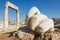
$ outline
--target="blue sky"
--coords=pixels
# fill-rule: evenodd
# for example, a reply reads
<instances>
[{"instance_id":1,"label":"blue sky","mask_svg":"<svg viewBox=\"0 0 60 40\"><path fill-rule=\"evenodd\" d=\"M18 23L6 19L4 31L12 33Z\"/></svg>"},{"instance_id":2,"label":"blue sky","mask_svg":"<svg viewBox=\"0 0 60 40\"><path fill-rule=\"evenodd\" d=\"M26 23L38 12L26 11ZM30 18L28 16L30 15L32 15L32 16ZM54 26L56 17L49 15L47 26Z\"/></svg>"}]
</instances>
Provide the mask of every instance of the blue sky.
<instances>
[{"instance_id":1,"label":"blue sky","mask_svg":"<svg viewBox=\"0 0 60 40\"><path fill-rule=\"evenodd\" d=\"M25 17L27 13L31 7L36 6L38 8L40 8L38 9L42 12L41 13L46 15L51 18L60 18L60 0L0 0L0 19L3 19L4 15L4 6L7 1L9 1L19 7L20 14L18 15L20 15L20 19L25 19ZM14 10L10 8L9 7L8 14L9 12L8 16L9 14L9 19L15 19L16 15L16 14L15 10Z\"/></svg>"}]
</instances>

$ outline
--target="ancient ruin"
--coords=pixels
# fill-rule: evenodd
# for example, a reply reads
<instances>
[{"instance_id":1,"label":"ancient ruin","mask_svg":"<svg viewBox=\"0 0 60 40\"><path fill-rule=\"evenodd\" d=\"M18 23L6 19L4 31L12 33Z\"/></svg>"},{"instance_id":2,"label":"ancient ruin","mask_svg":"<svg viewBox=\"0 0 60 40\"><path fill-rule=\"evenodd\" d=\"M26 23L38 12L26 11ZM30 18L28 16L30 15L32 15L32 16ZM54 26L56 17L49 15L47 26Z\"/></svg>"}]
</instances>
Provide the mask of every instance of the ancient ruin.
<instances>
[{"instance_id":1,"label":"ancient ruin","mask_svg":"<svg viewBox=\"0 0 60 40\"><path fill-rule=\"evenodd\" d=\"M43 14L42 15L38 8L37 7L32 7L29 11L28 14L26 15L26 22L27 22L27 25L31 30L36 31L36 28L39 28L37 30L40 31L40 29L42 29L42 32L44 30L44 32L48 31L49 29L53 29L51 31L54 31L54 24L52 18L51 20L49 20L50 18L47 17L46 15ZM51 24L50 26L49 24ZM38 27L38 25L40 26ZM44 25L44 24L46 24ZM46 20L47 20L47 21ZM45 21L46 21L46 22ZM47 23L48 22L48 23ZM44 28L45 27L45 28ZM38 33L39 33L39 32Z\"/></svg>"},{"instance_id":2,"label":"ancient ruin","mask_svg":"<svg viewBox=\"0 0 60 40\"><path fill-rule=\"evenodd\" d=\"M5 7L5 12L4 12L4 24L2 22L0 22L1 26L3 26L4 29L2 29L0 30L0 40L60 40L60 22L59 22L60 20L57 21L56 19L49 18L46 16L47 15L41 14L40 10L37 7L33 7L29 10L28 14L26 15L26 20L24 20L22 21L20 20L20 24L19 24L19 8L13 4L9 2L6 2L5 6L4 7ZM14 30L9 28L9 23L8 23L8 8L11 8L14 9L16 11L16 28L17 30ZM14 24L12 20L12 23L10 23L10 24ZM15 29L15 26L13 27ZM5 30L5 28L8 30ZM56 26L54 27L54 25ZM20 25L20 28L19 25ZM54 23L56 23L54 24ZM11 22L11 21L10 21ZM54 22L53 22L54 21ZM59 22L59 23L58 22ZM59 25L58 24L59 24ZM11 28L12 28L12 27ZM17 28L18 28L18 29Z\"/></svg>"},{"instance_id":3,"label":"ancient ruin","mask_svg":"<svg viewBox=\"0 0 60 40\"><path fill-rule=\"evenodd\" d=\"M13 4L9 2L6 2L5 7L4 18L4 28L8 28L8 8L11 8L15 10L16 12L16 26L19 27L19 11L18 7Z\"/></svg>"}]
</instances>

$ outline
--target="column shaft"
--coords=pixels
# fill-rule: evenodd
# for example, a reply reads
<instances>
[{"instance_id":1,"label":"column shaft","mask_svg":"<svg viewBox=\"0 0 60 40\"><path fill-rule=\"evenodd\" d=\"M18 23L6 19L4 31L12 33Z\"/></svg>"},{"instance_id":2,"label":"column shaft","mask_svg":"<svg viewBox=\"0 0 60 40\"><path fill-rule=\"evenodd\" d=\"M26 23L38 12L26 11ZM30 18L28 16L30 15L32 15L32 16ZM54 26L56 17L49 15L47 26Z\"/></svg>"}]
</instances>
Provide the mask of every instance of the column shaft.
<instances>
[{"instance_id":1,"label":"column shaft","mask_svg":"<svg viewBox=\"0 0 60 40\"><path fill-rule=\"evenodd\" d=\"M19 11L17 11L16 16L16 25L19 29Z\"/></svg>"},{"instance_id":2,"label":"column shaft","mask_svg":"<svg viewBox=\"0 0 60 40\"><path fill-rule=\"evenodd\" d=\"M7 28L8 26L8 6L5 6L4 17L4 28Z\"/></svg>"}]
</instances>

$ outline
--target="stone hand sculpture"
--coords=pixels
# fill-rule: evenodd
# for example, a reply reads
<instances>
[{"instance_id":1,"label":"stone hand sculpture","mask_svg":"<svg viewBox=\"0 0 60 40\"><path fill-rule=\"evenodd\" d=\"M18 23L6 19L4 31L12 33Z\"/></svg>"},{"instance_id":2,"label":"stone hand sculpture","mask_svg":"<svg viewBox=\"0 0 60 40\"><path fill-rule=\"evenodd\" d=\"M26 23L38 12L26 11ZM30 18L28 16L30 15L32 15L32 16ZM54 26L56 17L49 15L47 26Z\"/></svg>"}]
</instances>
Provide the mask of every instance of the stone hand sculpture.
<instances>
[{"instance_id":1,"label":"stone hand sculpture","mask_svg":"<svg viewBox=\"0 0 60 40\"><path fill-rule=\"evenodd\" d=\"M41 14L38 8L34 7L32 7L29 11L27 15L26 16L26 20L25 21L26 23L24 24L28 25L29 19L33 16L37 14L41 15L39 14Z\"/></svg>"},{"instance_id":2,"label":"stone hand sculpture","mask_svg":"<svg viewBox=\"0 0 60 40\"><path fill-rule=\"evenodd\" d=\"M32 30L37 32L38 33L44 33L49 30L51 31L54 31L54 25L53 20L47 17L46 15L42 14L41 13L37 7L32 7L29 11L27 15L26 16L26 21L25 21L28 27ZM50 30L50 29L51 29L52 30Z\"/></svg>"},{"instance_id":3,"label":"stone hand sculpture","mask_svg":"<svg viewBox=\"0 0 60 40\"><path fill-rule=\"evenodd\" d=\"M37 14L37 15L32 16L29 21L28 23L28 27L33 30L35 30L35 29L39 23L40 23L44 20L49 18L48 17L42 14L41 15Z\"/></svg>"},{"instance_id":4,"label":"stone hand sculpture","mask_svg":"<svg viewBox=\"0 0 60 40\"><path fill-rule=\"evenodd\" d=\"M37 33L44 33L49 30L50 31L54 31L54 24L52 19L47 19L45 20L38 24L38 25L35 30Z\"/></svg>"}]
</instances>

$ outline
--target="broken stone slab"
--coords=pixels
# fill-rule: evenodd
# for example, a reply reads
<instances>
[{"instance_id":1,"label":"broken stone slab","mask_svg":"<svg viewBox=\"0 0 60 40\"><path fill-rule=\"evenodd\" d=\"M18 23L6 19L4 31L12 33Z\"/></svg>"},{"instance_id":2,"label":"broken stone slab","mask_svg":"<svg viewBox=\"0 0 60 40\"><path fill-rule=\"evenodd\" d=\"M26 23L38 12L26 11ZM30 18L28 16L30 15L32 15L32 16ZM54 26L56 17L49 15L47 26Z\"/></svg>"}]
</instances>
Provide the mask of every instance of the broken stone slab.
<instances>
[{"instance_id":1,"label":"broken stone slab","mask_svg":"<svg viewBox=\"0 0 60 40\"><path fill-rule=\"evenodd\" d=\"M24 40L33 40L35 35L36 35L35 32L28 28L29 27L23 26L25 27L20 27L18 33L17 34L19 38L19 39Z\"/></svg>"},{"instance_id":2,"label":"broken stone slab","mask_svg":"<svg viewBox=\"0 0 60 40\"><path fill-rule=\"evenodd\" d=\"M48 32L43 35L44 38L42 40L60 40L60 33L58 32L59 33L55 32ZM42 35L39 35L35 37L34 40L41 40L41 36Z\"/></svg>"}]
</instances>

